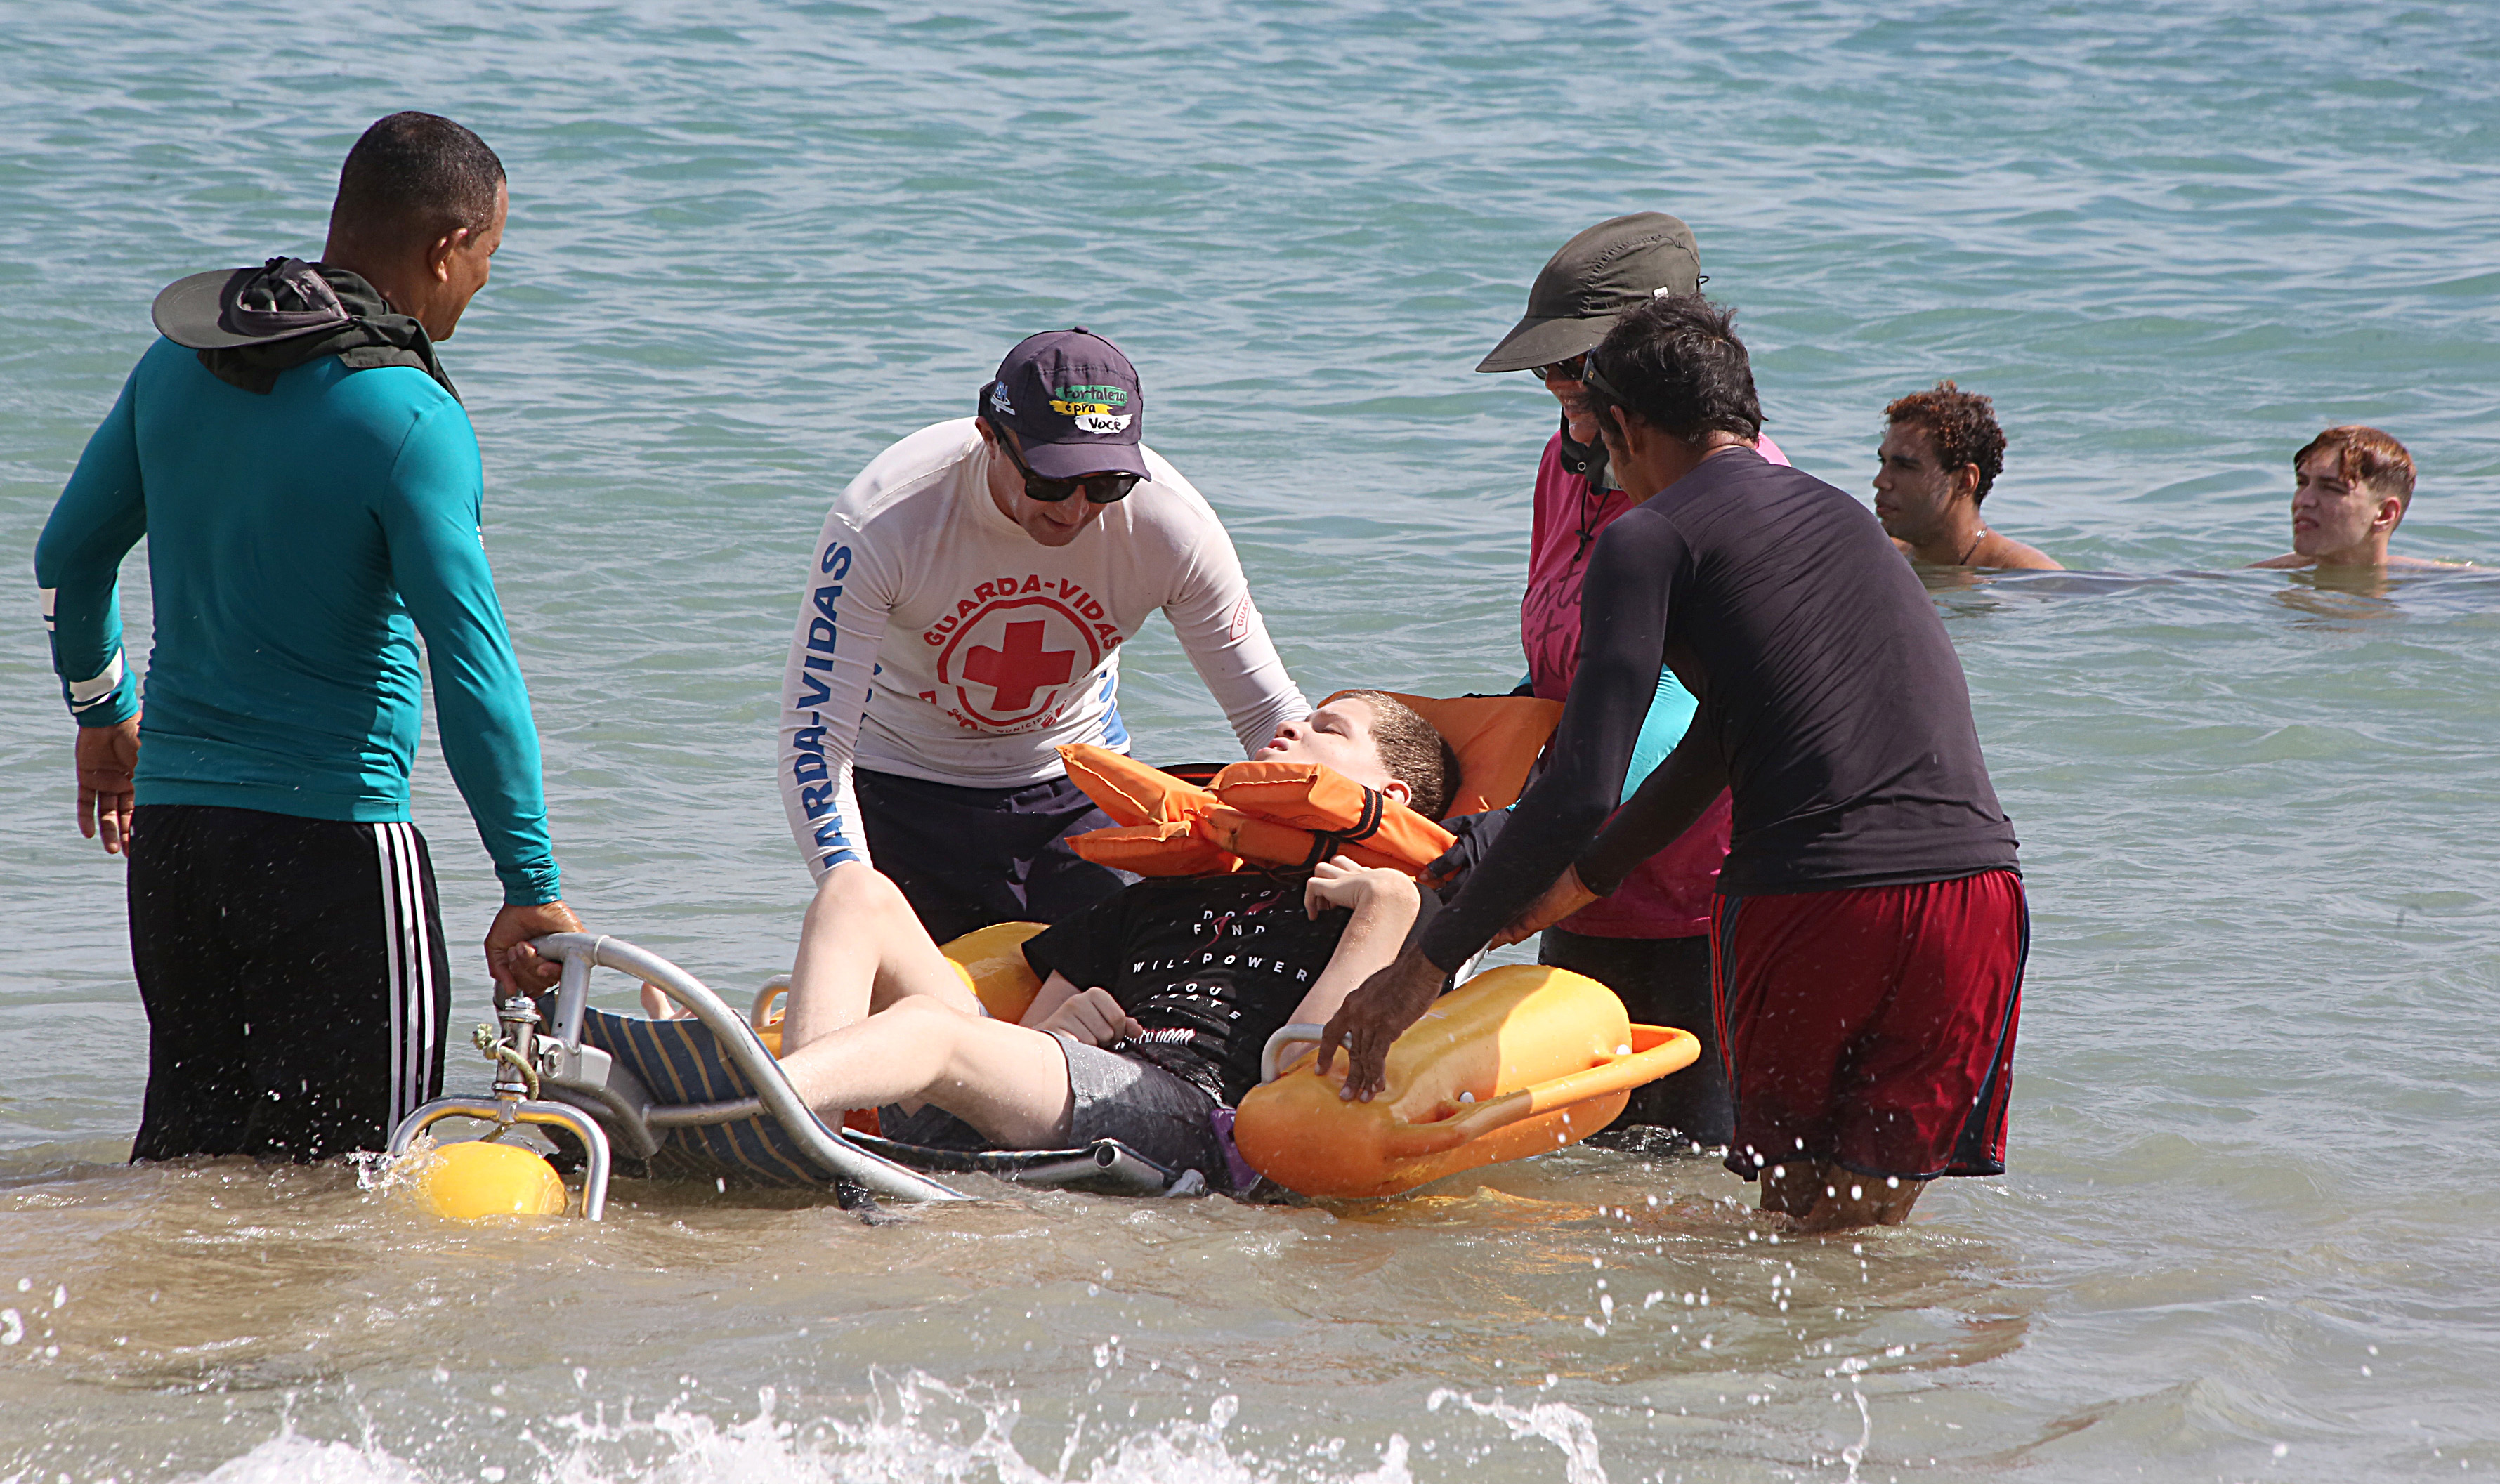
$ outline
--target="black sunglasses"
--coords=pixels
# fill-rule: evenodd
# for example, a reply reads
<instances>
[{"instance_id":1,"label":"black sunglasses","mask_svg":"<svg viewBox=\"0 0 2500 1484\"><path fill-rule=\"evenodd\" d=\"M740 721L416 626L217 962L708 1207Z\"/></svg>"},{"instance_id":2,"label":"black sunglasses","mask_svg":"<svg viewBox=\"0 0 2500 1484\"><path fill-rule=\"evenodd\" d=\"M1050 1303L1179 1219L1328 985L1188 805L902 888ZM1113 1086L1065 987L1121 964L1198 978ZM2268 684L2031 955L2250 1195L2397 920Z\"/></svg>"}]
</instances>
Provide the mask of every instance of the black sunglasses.
<instances>
[{"instance_id":1,"label":"black sunglasses","mask_svg":"<svg viewBox=\"0 0 2500 1484\"><path fill-rule=\"evenodd\" d=\"M1025 496L1037 502L1056 504L1069 500L1081 489L1090 502L1097 505L1110 505L1124 500L1142 478L1128 472L1105 472L1066 479L1046 478L1037 475L1021 459L1010 435L1001 428L1001 445L1023 477Z\"/></svg>"},{"instance_id":2,"label":"black sunglasses","mask_svg":"<svg viewBox=\"0 0 2500 1484\"><path fill-rule=\"evenodd\" d=\"M1124 500L1141 479L1141 476L1125 472L1105 472L1065 480L1041 478L1025 463L1015 445L1011 432L992 421L1001 445L1023 478L1025 496L1039 503L1060 504L1071 498L1081 489L1090 503L1106 506ZM986 386L977 408L984 420L990 420Z\"/></svg>"},{"instance_id":3,"label":"black sunglasses","mask_svg":"<svg viewBox=\"0 0 2500 1484\"><path fill-rule=\"evenodd\" d=\"M1582 380L1587 357L1585 353L1560 361L1531 368L1532 374L1541 381L1562 380L1577 381Z\"/></svg>"}]
</instances>

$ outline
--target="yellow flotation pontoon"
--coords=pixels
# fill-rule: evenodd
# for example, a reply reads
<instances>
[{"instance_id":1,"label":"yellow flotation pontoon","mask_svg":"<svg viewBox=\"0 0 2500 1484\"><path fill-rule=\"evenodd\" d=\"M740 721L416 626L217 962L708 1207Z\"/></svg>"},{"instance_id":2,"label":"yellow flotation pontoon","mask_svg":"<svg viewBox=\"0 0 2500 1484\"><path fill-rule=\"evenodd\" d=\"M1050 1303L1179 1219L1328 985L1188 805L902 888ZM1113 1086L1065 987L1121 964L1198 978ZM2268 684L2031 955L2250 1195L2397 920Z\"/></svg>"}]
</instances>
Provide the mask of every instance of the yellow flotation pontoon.
<instances>
[{"instance_id":1,"label":"yellow flotation pontoon","mask_svg":"<svg viewBox=\"0 0 2500 1484\"><path fill-rule=\"evenodd\" d=\"M1342 1099L1346 1061L1339 1055L1328 1075L1316 1071L1315 1044L1293 1066L1245 1096L1236 1113L1233 1134L1243 1160L1269 1179L1301 1195L1355 1198L1396 1195L1449 1174L1564 1147L1603 1128L1623 1110L1631 1089L1685 1068L1698 1055L1698 1040L1684 1030L1629 1024L1620 999L1604 985L1576 973L1549 967L1515 965L1489 970L1443 998L1391 1046L1384 1090L1368 1103ZM1270 1039L1267 1060L1272 1067L1287 1046L1319 1039L1319 1027L1294 1025Z\"/></svg>"},{"instance_id":2,"label":"yellow flotation pontoon","mask_svg":"<svg viewBox=\"0 0 2500 1484\"><path fill-rule=\"evenodd\" d=\"M559 1175L543 1157L521 1145L480 1139L441 1145L434 1149L415 1172L414 1187L419 1199L437 1214L450 1219L470 1221L499 1216L561 1216L567 1211L571 1196Z\"/></svg>"}]
</instances>

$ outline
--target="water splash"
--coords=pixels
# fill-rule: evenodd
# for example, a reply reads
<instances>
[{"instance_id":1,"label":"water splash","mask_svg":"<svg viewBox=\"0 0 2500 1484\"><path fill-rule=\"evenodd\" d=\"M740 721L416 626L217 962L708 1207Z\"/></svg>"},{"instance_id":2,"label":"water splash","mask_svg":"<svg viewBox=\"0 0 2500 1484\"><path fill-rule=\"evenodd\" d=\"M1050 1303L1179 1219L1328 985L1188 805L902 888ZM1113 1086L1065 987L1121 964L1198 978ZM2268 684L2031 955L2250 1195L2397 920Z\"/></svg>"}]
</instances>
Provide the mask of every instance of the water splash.
<instances>
[{"instance_id":1,"label":"water splash","mask_svg":"<svg viewBox=\"0 0 2500 1484\"><path fill-rule=\"evenodd\" d=\"M361 1446L340 1441L319 1441L295 1435L290 1424L282 1424L280 1434L240 1458L228 1462L200 1479L200 1484L429 1484L422 1473L371 1442Z\"/></svg>"},{"instance_id":2,"label":"water splash","mask_svg":"<svg viewBox=\"0 0 2500 1484\"><path fill-rule=\"evenodd\" d=\"M1449 1389L1435 1389L1429 1399L1428 1409L1436 1412L1447 1402L1453 1402L1477 1415L1501 1422L1513 1438L1534 1437L1552 1444L1564 1455L1565 1484L1607 1484L1592 1419L1574 1407L1559 1402L1538 1402L1523 1408L1497 1398L1487 1402Z\"/></svg>"},{"instance_id":3,"label":"water splash","mask_svg":"<svg viewBox=\"0 0 2500 1484\"><path fill-rule=\"evenodd\" d=\"M1857 1484L1859 1477L1858 1469L1871 1441L1871 1416L1865 1397L1856 1386L1853 1375L1851 1396L1861 1418L1861 1433L1858 1441L1842 1450L1841 1457L1848 1469L1847 1478L1850 1484Z\"/></svg>"},{"instance_id":4,"label":"water splash","mask_svg":"<svg viewBox=\"0 0 2500 1484\"><path fill-rule=\"evenodd\" d=\"M437 1146L433 1134L429 1131L419 1133L401 1155L394 1156L378 1151L358 1151L346 1156L355 1169L357 1189L362 1192L386 1195L411 1188L432 1158Z\"/></svg>"},{"instance_id":5,"label":"water splash","mask_svg":"<svg viewBox=\"0 0 2500 1484\"><path fill-rule=\"evenodd\" d=\"M1287 1479L1320 1484L1412 1484L1404 1437L1394 1434L1371 1468L1334 1472L1304 1460L1275 1463L1228 1446L1224 1435L1238 1410L1236 1398L1218 1397L1203 1421L1177 1418L1118 1438L1078 1466L1072 1444L1048 1472L1029 1462L1012 1444L1018 1404L915 1375L900 1381L860 1421L795 1422L782 1415L773 1388L760 1390L754 1416L725 1423L703 1413L669 1406L642 1420L574 1416L555 1424L562 1437L529 1445L534 1451L485 1466L423 1468L378 1443L316 1442L296 1435L291 1427L192 1484L441 1484L483 1478L499 1484L1283 1484ZM1604 1477L1573 1471L1572 1484Z\"/></svg>"}]
</instances>

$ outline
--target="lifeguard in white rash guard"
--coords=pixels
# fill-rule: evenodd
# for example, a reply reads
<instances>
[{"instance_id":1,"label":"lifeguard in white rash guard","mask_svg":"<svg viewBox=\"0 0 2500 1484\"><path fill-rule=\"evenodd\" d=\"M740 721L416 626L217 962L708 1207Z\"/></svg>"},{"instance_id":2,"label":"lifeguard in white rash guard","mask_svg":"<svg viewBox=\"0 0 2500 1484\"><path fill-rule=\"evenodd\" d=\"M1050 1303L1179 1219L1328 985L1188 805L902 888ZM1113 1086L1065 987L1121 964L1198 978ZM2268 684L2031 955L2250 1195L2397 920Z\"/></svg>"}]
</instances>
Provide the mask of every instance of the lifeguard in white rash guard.
<instances>
[{"instance_id":1,"label":"lifeguard in white rash guard","mask_svg":"<svg viewBox=\"0 0 2500 1484\"><path fill-rule=\"evenodd\" d=\"M1141 440L1145 412L1136 372L1113 344L1081 328L1034 336L1014 347L979 394L976 415L925 427L880 453L835 503L813 553L786 667L777 769L789 825L813 874L872 867L891 878L939 941L1003 919L1056 921L1115 892L1129 877L1075 857L1063 837L1112 824L1067 777L1056 747L1080 742L1126 751L1130 737L1118 711L1119 652L1153 610L1163 610L1247 752L1311 709L1277 657L1227 533L1201 494Z\"/></svg>"}]
</instances>

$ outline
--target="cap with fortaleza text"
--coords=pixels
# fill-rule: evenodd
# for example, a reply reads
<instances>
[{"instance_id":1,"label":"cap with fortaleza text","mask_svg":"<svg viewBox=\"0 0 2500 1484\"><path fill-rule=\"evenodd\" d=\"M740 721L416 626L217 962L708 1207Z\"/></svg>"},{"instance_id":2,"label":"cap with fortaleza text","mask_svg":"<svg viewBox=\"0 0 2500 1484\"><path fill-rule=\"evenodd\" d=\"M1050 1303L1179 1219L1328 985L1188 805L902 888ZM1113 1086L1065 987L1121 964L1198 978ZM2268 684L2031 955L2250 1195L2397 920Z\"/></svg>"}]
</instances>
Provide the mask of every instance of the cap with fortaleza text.
<instances>
[{"instance_id":1,"label":"cap with fortaleza text","mask_svg":"<svg viewBox=\"0 0 2500 1484\"><path fill-rule=\"evenodd\" d=\"M1619 317L1655 296L1696 293L1699 283L1697 245L1687 223L1663 213L1639 213L1608 219L1579 233L1555 253L1533 280L1525 315L1476 368L1479 373L1513 372L1566 360L1597 346Z\"/></svg>"},{"instance_id":2,"label":"cap with fortaleza text","mask_svg":"<svg viewBox=\"0 0 2500 1484\"><path fill-rule=\"evenodd\" d=\"M1125 355L1109 341L1080 327L1031 336L1007 352L980 404L985 418L1013 432L1025 464L1044 478L1066 479L1098 473L1119 472L1149 478L1140 450L1143 417L1142 393L1135 371Z\"/></svg>"}]
</instances>

